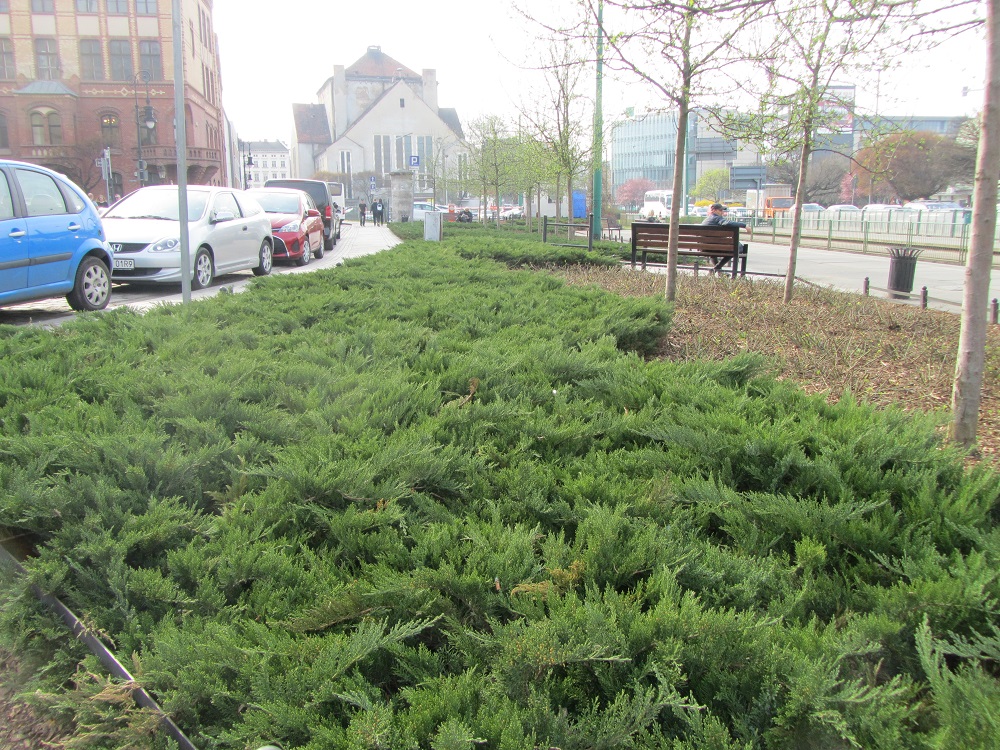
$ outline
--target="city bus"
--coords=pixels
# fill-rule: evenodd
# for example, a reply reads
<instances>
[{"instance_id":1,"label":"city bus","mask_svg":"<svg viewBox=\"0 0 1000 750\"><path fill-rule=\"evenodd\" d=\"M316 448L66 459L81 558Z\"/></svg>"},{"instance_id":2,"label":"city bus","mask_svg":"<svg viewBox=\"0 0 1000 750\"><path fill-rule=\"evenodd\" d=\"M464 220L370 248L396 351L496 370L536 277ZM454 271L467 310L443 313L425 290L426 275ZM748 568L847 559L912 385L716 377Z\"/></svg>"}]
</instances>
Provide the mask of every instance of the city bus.
<instances>
[{"instance_id":1,"label":"city bus","mask_svg":"<svg viewBox=\"0 0 1000 750\"><path fill-rule=\"evenodd\" d=\"M672 200L672 190L650 190L645 193L643 205L641 213L644 218L655 217L659 219L668 217L670 213Z\"/></svg>"}]
</instances>

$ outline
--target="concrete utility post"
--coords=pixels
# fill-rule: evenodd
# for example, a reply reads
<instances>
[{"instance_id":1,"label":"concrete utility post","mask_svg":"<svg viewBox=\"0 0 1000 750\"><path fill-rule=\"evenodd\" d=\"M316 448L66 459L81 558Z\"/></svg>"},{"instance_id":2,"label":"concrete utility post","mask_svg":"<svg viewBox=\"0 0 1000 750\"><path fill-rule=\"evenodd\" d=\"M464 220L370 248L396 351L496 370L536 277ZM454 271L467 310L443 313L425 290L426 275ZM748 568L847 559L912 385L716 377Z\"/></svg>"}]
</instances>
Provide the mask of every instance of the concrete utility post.
<instances>
[{"instance_id":1,"label":"concrete utility post","mask_svg":"<svg viewBox=\"0 0 1000 750\"><path fill-rule=\"evenodd\" d=\"M404 214L408 220L412 218L413 200L413 174L408 170L402 170L389 173L390 185L389 208L391 213L392 221L402 221Z\"/></svg>"}]
</instances>

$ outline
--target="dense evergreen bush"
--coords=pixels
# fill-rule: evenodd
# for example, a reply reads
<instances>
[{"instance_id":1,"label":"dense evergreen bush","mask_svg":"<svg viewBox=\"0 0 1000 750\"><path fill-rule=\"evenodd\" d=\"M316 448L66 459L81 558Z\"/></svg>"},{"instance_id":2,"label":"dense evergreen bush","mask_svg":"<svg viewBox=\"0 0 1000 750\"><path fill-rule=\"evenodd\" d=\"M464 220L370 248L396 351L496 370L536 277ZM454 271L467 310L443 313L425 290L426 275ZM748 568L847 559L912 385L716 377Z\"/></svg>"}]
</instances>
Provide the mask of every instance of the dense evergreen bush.
<instances>
[{"instance_id":1,"label":"dense evergreen bush","mask_svg":"<svg viewBox=\"0 0 1000 750\"><path fill-rule=\"evenodd\" d=\"M999 704L997 477L938 444L934 424L893 411L880 413L845 398L833 405L768 376L767 363L751 356L702 366L651 360L671 318L663 303L564 285L543 273L508 268L597 259L470 231L440 244L416 242L327 271L260 279L245 293L137 315L125 310L84 317L60 330L0 330L0 526L37 543L29 579L61 595L124 656L201 748L373 748L842 748L994 747ZM147 724L107 715L105 703L75 699L102 690L95 666L20 585L10 589L0 620L9 641L55 661L37 683L75 715L92 747L166 747ZM78 661L77 692L64 691Z\"/></svg>"}]
</instances>

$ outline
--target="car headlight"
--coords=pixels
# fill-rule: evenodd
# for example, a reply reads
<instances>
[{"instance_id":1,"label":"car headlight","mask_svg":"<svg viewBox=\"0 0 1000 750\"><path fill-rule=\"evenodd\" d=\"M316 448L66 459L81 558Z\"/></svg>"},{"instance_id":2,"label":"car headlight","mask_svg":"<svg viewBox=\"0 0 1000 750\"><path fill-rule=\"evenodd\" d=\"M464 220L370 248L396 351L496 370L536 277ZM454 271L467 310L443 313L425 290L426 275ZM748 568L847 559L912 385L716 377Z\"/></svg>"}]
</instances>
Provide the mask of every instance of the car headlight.
<instances>
[{"instance_id":1,"label":"car headlight","mask_svg":"<svg viewBox=\"0 0 1000 750\"><path fill-rule=\"evenodd\" d=\"M180 241L178 237L167 237L149 246L148 250L151 252L171 252L179 249Z\"/></svg>"},{"instance_id":2,"label":"car headlight","mask_svg":"<svg viewBox=\"0 0 1000 750\"><path fill-rule=\"evenodd\" d=\"M280 227L277 231L280 232L299 232L301 222L297 220Z\"/></svg>"}]
</instances>

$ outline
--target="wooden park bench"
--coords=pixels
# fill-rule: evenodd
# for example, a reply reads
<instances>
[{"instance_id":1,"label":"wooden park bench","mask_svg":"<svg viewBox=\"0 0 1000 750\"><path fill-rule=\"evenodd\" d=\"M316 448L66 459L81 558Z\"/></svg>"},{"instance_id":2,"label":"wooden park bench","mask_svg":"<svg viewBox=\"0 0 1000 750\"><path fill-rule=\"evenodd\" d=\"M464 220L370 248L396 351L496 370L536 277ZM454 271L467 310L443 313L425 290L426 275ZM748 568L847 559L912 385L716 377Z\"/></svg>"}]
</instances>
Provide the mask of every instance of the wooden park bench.
<instances>
[{"instance_id":1,"label":"wooden park bench","mask_svg":"<svg viewBox=\"0 0 1000 750\"><path fill-rule=\"evenodd\" d=\"M622 241L622 227L620 222L618 219L608 218L602 218L602 237L606 235L609 240L617 238L618 241Z\"/></svg>"},{"instance_id":2,"label":"wooden park bench","mask_svg":"<svg viewBox=\"0 0 1000 750\"><path fill-rule=\"evenodd\" d=\"M739 227L722 225L682 224L678 228L678 266L696 266L700 257L710 260L714 271L721 272L727 264L731 264L731 277L746 275L747 245L739 242ZM635 269L637 256L640 252L642 267L645 271L648 254L668 255L669 223L633 222L631 229L632 245L631 264ZM687 263L681 263L681 257L693 259Z\"/></svg>"}]
</instances>

